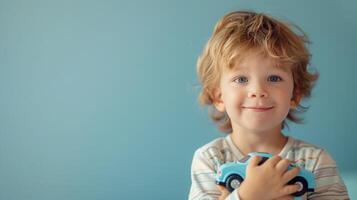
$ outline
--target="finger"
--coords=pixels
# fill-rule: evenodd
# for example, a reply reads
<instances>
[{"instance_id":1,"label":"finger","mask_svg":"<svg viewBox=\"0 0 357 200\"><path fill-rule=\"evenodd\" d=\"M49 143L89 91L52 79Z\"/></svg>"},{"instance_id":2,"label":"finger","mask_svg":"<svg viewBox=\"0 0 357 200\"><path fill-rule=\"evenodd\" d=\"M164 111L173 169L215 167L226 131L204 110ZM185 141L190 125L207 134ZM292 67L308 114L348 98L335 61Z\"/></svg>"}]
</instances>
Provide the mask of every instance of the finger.
<instances>
[{"instance_id":1,"label":"finger","mask_svg":"<svg viewBox=\"0 0 357 200\"><path fill-rule=\"evenodd\" d=\"M229 192L225 187L221 185L217 185L217 186L221 193L225 193L229 194Z\"/></svg>"},{"instance_id":2,"label":"finger","mask_svg":"<svg viewBox=\"0 0 357 200\"><path fill-rule=\"evenodd\" d=\"M222 195L217 199L220 200L225 200L226 199L228 195Z\"/></svg>"},{"instance_id":3,"label":"finger","mask_svg":"<svg viewBox=\"0 0 357 200\"><path fill-rule=\"evenodd\" d=\"M284 183L288 183L288 182L299 174L300 170L300 168L298 167L294 167L294 168L289 170L284 173L282 179Z\"/></svg>"},{"instance_id":4,"label":"finger","mask_svg":"<svg viewBox=\"0 0 357 200\"><path fill-rule=\"evenodd\" d=\"M277 163L276 168L277 170L283 172L287 171L287 170L289 166L289 165L293 162L287 159L283 159L281 160Z\"/></svg>"},{"instance_id":5,"label":"finger","mask_svg":"<svg viewBox=\"0 0 357 200\"><path fill-rule=\"evenodd\" d=\"M299 191L300 189L300 185L294 184L292 185L285 185L281 191L281 193L280 191L281 196L285 196L290 195L294 193Z\"/></svg>"},{"instance_id":6,"label":"finger","mask_svg":"<svg viewBox=\"0 0 357 200\"><path fill-rule=\"evenodd\" d=\"M225 187L221 185L217 185L217 187L221 193L225 191L223 190L227 190L226 189Z\"/></svg>"},{"instance_id":7,"label":"finger","mask_svg":"<svg viewBox=\"0 0 357 200\"><path fill-rule=\"evenodd\" d=\"M276 166L277 163L281 160L283 159L278 155L275 155L273 156L266 161L266 163L269 163L269 165Z\"/></svg>"},{"instance_id":8,"label":"finger","mask_svg":"<svg viewBox=\"0 0 357 200\"><path fill-rule=\"evenodd\" d=\"M262 157L258 156L253 156L250 161L248 165L249 168L253 167L258 166L259 163L262 159Z\"/></svg>"},{"instance_id":9,"label":"finger","mask_svg":"<svg viewBox=\"0 0 357 200\"><path fill-rule=\"evenodd\" d=\"M217 185L217 187L219 190L221 194L218 200L223 200L230 194L228 190L223 186L219 185Z\"/></svg>"}]
</instances>

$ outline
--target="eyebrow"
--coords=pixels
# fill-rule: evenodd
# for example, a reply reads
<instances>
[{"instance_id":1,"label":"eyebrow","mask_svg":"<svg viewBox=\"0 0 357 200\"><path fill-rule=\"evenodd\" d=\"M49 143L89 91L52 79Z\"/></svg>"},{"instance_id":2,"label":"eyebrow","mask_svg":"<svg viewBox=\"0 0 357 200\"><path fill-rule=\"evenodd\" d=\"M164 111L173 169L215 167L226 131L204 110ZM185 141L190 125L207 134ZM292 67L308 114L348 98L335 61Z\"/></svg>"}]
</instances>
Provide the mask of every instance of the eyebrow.
<instances>
[{"instance_id":1,"label":"eyebrow","mask_svg":"<svg viewBox=\"0 0 357 200\"><path fill-rule=\"evenodd\" d=\"M282 62L274 62L274 68L279 69L281 71L287 72L287 73L291 72L291 64L286 63Z\"/></svg>"},{"instance_id":2,"label":"eyebrow","mask_svg":"<svg viewBox=\"0 0 357 200\"><path fill-rule=\"evenodd\" d=\"M288 73L292 70L288 67L280 66L275 66L274 69L278 69L276 70L284 72L287 73Z\"/></svg>"},{"instance_id":3,"label":"eyebrow","mask_svg":"<svg viewBox=\"0 0 357 200\"><path fill-rule=\"evenodd\" d=\"M276 65L272 68L270 69L275 70L283 72L288 73L290 72L290 68L286 66L276 66ZM237 66L235 67L234 67L231 69L233 72L246 71L249 69L246 67L241 67Z\"/></svg>"}]
</instances>

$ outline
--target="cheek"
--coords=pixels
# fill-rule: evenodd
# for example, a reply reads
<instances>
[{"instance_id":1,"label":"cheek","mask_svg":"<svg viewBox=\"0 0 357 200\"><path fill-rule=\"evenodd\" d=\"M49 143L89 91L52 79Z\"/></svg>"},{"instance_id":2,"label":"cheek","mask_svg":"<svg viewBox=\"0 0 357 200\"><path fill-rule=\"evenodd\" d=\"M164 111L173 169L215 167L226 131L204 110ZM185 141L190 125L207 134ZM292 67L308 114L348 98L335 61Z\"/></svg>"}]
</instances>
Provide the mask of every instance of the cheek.
<instances>
[{"instance_id":1,"label":"cheek","mask_svg":"<svg viewBox=\"0 0 357 200\"><path fill-rule=\"evenodd\" d=\"M285 110L288 112L290 109L292 94L292 90L288 88L284 88L286 89L277 90L272 94L270 95L273 95L272 99L277 103L282 110L282 111Z\"/></svg>"},{"instance_id":2,"label":"cheek","mask_svg":"<svg viewBox=\"0 0 357 200\"><path fill-rule=\"evenodd\" d=\"M240 88L236 87L237 88L233 88L228 92L230 93L228 93L231 98L236 100L241 99L244 97L245 97L245 90L244 88Z\"/></svg>"},{"instance_id":3,"label":"cheek","mask_svg":"<svg viewBox=\"0 0 357 200\"><path fill-rule=\"evenodd\" d=\"M294 82L292 79L288 82L290 83L287 85L286 91L287 89L287 94L291 95L290 96L290 100L293 96L294 88Z\"/></svg>"},{"instance_id":4,"label":"cheek","mask_svg":"<svg viewBox=\"0 0 357 200\"><path fill-rule=\"evenodd\" d=\"M241 93L243 92L236 90L229 90L231 91L226 91L225 96L224 94L223 99L227 107L233 108L237 108L237 106L241 105L244 98L244 94Z\"/></svg>"},{"instance_id":5,"label":"cheek","mask_svg":"<svg viewBox=\"0 0 357 200\"><path fill-rule=\"evenodd\" d=\"M285 85L278 90L279 92L279 96L284 99L288 99L290 101L293 96L293 84L292 82L290 83Z\"/></svg>"},{"instance_id":6,"label":"cheek","mask_svg":"<svg viewBox=\"0 0 357 200\"><path fill-rule=\"evenodd\" d=\"M276 94L276 99L279 103L279 104L287 106L288 104L289 106L291 102L292 94L290 92L286 91L284 92L280 92Z\"/></svg>"}]
</instances>

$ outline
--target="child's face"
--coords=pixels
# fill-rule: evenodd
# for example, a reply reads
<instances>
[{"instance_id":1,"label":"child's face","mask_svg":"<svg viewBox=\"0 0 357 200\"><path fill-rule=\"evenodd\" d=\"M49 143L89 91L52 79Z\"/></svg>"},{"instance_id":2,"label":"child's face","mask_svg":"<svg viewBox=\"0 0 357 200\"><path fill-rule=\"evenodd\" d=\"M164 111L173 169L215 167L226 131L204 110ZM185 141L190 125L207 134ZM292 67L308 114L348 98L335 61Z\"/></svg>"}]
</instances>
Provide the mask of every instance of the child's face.
<instances>
[{"instance_id":1,"label":"child's face","mask_svg":"<svg viewBox=\"0 0 357 200\"><path fill-rule=\"evenodd\" d=\"M216 108L221 111L226 111L230 118L233 129L237 128L240 130L248 130L256 132L260 132L267 131L278 128L286 117L291 106L291 101L293 93L293 76L290 68L285 66L279 67L275 66L273 60L254 52L247 54L239 63L237 62L232 70L223 70L219 88L215 93L218 100L215 104Z\"/></svg>"}]
</instances>

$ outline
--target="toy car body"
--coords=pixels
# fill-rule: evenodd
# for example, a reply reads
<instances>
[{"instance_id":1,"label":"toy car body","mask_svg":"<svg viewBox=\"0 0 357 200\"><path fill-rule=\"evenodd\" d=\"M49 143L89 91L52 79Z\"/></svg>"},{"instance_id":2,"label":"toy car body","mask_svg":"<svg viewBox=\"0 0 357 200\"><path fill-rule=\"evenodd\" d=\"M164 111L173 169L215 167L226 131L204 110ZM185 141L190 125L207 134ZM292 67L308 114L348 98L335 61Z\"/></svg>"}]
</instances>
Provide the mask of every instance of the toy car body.
<instances>
[{"instance_id":1,"label":"toy car body","mask_svg":"<svg viewBox=\"0 0 357 200\"><path fill-rule=\"evenodd\" d=\"M259 165L263 163L272 156L271 154L259 152L252 152L245 157L238 161L226 163L220 166L217 172L216 182L217 184L225 186L230 193L235 189L239 187L246 177L246 169L250 161L253 156L259 156L263 158ZM292 195L298 197L304 195L308 191L314 192L315 185L315 181L313 173L310 172L304 169L301 169L299 174L294 178L287 183L290 184L300 184L300 190ZM289 170L297 166L290 163Z\"/></svg>"}]
</instances>

